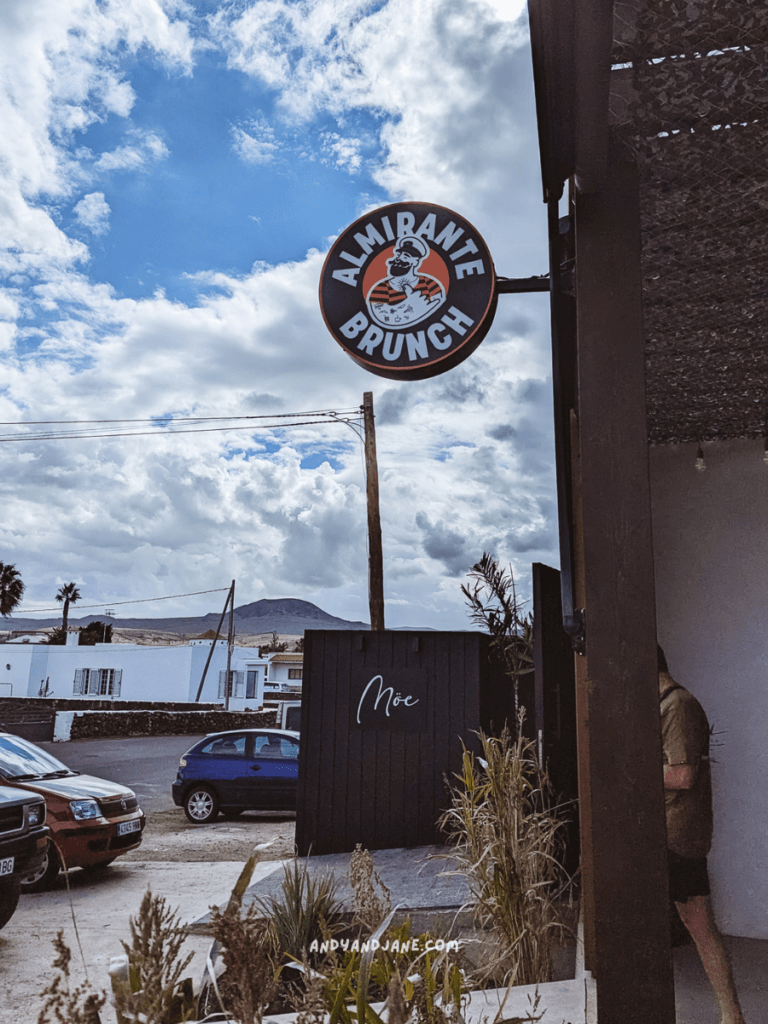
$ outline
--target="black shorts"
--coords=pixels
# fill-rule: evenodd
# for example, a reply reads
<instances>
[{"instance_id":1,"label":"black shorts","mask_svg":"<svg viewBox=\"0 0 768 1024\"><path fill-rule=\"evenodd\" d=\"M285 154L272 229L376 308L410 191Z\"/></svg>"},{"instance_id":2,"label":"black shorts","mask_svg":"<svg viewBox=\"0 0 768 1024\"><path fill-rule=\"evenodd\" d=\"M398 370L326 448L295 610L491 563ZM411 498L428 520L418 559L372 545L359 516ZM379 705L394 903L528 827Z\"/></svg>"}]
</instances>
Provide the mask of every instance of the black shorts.
<instances>
[{"instance_id":1,"label":"black shorts","mask_svg":"<svg viewBox=\"0 0 768 1024\"><path fill-rule=\"evenodd\" d=\"M669 882L670 896L671 900L677 903L683 903L695 896L706 896L710 894L710 887L707 868L707 857L693 859L680 856L668 849Z\"/></svg>"}]
</instances>

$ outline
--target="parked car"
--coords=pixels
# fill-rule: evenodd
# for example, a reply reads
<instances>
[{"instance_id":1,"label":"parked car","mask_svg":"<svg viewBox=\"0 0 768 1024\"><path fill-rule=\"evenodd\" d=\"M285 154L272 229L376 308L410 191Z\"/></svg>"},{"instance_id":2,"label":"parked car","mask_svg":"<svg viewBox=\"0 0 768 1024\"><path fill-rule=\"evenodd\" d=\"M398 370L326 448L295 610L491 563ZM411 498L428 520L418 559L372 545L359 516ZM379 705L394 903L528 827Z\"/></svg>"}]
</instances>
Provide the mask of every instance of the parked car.
<instances>
[{"instance_id":1,"label":"parked car","mask_svg":"<svg viewBox=\"0 0 768 1024\"><path fill-rule=\"evenodd\" d=\"M236 816L245 810L295 810L298 772L299 734L295 731L267 729L241 729L211 734L193 746L181 757L176 779L172 785L172 795L175 805L183 807L188 819L195 823L206 823L214 820L220 811L226 816Z\"/></svg>"},{"instance_id":2,"label":"parked car","mask_svg":"<svg viewBox=\"0 0 768 1024\"><path fill-rule=\"evenodd\" d=\"M121 854L140 846L145 820L134 792L125 786L71 770L51 754L23 738L7 733L0 733L0 784L42 795L47 807L47 820L51 833L43 863L22 878L22 891L38 891L50 887L63 866L95 870L103 868Z\"/></svg>"},{"instance_id":3,"label":"parked car","mask_svg":"<svg viewBox=\"0 0 768 1024\"><path fill-rule=\"evenodd\" d=\"M301 710L301 701L284 701L280 702L278 709L276 726L281 729L300 732Z\"/></svg>"},{"instance_id":4,"label":"parked car","mask_svg":"<svg viewBox=\"0 0 768 1024\"><path fill-rule=\"evenodd\" d=\"M46 809L44 800L37 795L29 794L13 788L0 786L0 929L9 921L16 909L21 891L21 879L28 873L38 870L46 858L49 832L49 828L45 825Z\"/></svg>"}]
</instances>

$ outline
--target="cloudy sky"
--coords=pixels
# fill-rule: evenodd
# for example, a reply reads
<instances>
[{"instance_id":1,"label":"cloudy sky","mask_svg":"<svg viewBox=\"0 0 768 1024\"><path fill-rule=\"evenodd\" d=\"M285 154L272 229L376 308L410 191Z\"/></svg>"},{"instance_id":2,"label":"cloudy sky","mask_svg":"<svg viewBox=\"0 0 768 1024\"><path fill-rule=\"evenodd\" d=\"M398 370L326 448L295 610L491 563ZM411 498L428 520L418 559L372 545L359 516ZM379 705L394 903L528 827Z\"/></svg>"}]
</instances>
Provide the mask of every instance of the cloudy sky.
<instances>
[{"instance_id":1,"label":"cloudy sky","mask_svg":"<svg viewBox=\"0 0 768 1024\"><path fill-rule=\"evenodd\" d=\"M322 323L316 292L325 251L346 225L376 206L407 199L443 204L467 218L483 236L503 277L546 272L546 223L540 188L527 23L514 0L70 0L5 0L0 6L0 245L1 431L10 438L39 431L36 421L258 416L359 407L366 389L374 393L379 461L387 625L468 628L459 584L485 548L512 565L526 594L532 560L557 565L547 296L502 296L492 331L474 355L455 370L425 383L392 382L368 374L345 355ZM15 563L28 587L20 613L50 607L61 583L78 582L83 607L214 589L237 579L237 605L262 598L299 597L343 617L368 619L365 490L361 445L348 426L331 424L271 430L182 433L68 440L9 440L0 446L0 561ZM117 608L118 616L198 614L221 607L216 594Z\"/></svg>"}]
</instances>

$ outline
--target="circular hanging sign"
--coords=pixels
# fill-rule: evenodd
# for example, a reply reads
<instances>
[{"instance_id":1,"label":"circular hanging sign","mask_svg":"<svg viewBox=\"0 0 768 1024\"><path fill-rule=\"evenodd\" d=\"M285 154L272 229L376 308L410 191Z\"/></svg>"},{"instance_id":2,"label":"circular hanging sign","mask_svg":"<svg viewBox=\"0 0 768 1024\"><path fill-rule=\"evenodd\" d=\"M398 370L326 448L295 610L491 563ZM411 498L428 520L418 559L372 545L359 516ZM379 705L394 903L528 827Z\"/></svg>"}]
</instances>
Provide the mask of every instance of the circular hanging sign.
<instances>
[{"instance_id":1,"label":"circular hanging sign","mask_svg":"<svg viewBox=\"0 0 768 1024\"><path fill-rule=\"evenodd\" d=\"M496 308L496 285L493 261L483 239L468 221L450 210L427 203L407 202L381 207L355 222L336 240L325 261L320 282L320 303L325 322L333 337L352 358L370 372L392 379L416 380L435 376L458 365L476 349L491 326Z\"/></svg>"}]
</instances>

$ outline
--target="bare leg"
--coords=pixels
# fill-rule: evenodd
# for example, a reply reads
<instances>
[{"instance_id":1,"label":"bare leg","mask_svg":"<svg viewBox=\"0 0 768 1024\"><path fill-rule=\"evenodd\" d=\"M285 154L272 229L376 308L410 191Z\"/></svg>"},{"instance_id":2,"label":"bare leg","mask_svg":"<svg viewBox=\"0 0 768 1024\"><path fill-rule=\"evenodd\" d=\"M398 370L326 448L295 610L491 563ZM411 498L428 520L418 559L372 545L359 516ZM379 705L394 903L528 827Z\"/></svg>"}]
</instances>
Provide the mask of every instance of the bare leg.
<instances>
[{"instance_id":1,"label":"bare leg","mask_svg":"<svg viewBox=\"0 0 768 1024\"><path fill-rule=\"evenodd\" d=\"M730 964L723 940L715 921L709 896L695 896L683 903L676 903L677 909L683 922L693 938L703 965L716 996L721 1011L721 1024L744 1024Z\"/></svg>"}]
</instances>

